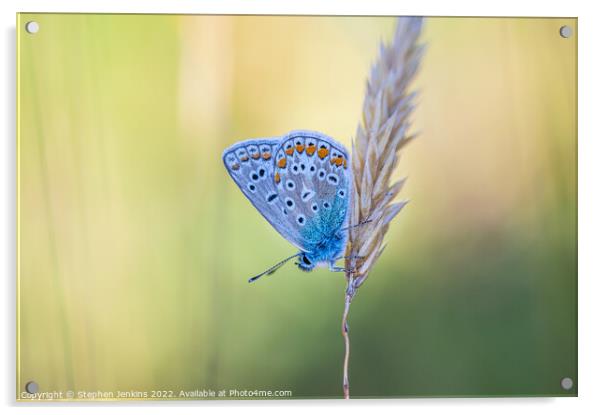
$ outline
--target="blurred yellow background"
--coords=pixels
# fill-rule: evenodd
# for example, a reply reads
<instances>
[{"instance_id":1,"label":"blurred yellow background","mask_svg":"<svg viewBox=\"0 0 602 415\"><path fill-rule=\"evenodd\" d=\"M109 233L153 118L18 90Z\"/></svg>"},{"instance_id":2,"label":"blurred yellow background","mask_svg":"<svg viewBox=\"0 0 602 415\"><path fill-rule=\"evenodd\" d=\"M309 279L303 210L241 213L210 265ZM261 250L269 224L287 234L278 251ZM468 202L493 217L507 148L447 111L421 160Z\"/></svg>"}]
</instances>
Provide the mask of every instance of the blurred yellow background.
<instances>
[{"instance_id":1,"label":"blurred yellow background","mask_svg":"<svg viewBox=\"0 0 602 415\"><path fill-rule=\"evenodd\" d=\"M392 37L394 18L39 14L18 15L18 270L18 391L34 379L43 391L238 389L291 390L294 397L341 397L343 342L339 331L345 285L344 276L322 269L305 275L292 265L250 286L246 279L296 251L255 210L229 178L220 160L223 148L244 138L281 135L293 129L312 129L331 135L349 146L361 114L365 80L381 42ZM457 395L576 395L559 387L562 377L577 377L576 102L576 19L494 18L426 18L422 40L429 46L415 86L420 92L414 128L422 134L403 154L398 176L410 176L402 196L412 200L390 227L387 249L354 301L351 311L351 393L354 397ZM36 35L25 33L24 24L33 19L41 26ZM575 32L569 40L559 37L559 27L570 24Z\"/></svg>"}]
</instances>

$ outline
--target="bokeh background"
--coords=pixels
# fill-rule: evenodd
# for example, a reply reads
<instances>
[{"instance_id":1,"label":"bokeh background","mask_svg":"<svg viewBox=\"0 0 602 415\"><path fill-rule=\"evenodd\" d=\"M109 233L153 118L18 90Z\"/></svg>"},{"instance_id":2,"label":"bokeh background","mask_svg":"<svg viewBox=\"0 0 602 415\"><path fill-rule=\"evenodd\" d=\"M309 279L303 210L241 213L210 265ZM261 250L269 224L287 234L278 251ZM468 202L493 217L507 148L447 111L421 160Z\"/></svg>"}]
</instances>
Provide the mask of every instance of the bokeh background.
<instances>
[{"instance_id":1,"label":"bokeh background","mask_svg":"<svg viewBox=\"0 0 602 415\"><path fill-rule=\"evenodd\" d=\"M305 275L291 264L250 286L246 280L294 251L251 206L227 175L220 161L222 149L240 139L279 135L298 128L322 131L349 145L360 118L365 81L380 42L391 37L396 19L381 17L309 17L21 14L18 18L18 255L18 390L33 379L42 391L69 390L79 391L232 389L291 390L294 397L341 397L343 345L340 324L345 286L344 277L322 269ZM576 103L576 19L496 18L427 18L422 39L429 47L414 87L421 92L414 125L421 138L405 149L398 176L410 176L402 195L412 201L390 227L387 250L354 300L350 317L352 350L350 368L351 394L356 397L463 395L575 395L577 374ZM39 21L40 31L32 36L23 30L29 20ZM559 37L559 27L570 24L575 32L569 40ZM560 379L569 376L576 382L571 392L560 388Z\"/></svg>"}]
</instances>

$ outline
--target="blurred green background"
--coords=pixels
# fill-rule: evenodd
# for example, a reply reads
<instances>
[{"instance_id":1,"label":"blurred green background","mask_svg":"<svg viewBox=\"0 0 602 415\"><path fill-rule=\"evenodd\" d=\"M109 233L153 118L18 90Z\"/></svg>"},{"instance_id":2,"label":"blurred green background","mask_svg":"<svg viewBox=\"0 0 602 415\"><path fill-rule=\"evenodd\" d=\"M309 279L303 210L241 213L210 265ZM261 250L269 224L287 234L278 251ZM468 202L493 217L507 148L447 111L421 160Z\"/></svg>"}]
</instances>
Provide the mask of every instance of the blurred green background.
<instances>
[{"instance_id":1,"label":"blurred green background","mask_svg":"<svg viewBox=\"0 0 602 415\"><path fill-rule=\"evenodd\" d=\"M18 389L34 379L42 390L155 390L234 389L292 390L294 397L341 397L343 345L340 326L345 284L343 276L323 269L305 275L290 264L272 276L251 285L245 280L295 251L252 207L228 176L221 162L221 150L239 139L279 135L298 128L322 131L349 145L361 113L365 80L382 40L392 37L394 18L23 14L18 16L18 228L19 232ZM421 93L414 124L421 137L404 151L398 176L410 176L402 197L412 199L389 231L387 250L356 297L351 310L351 395L357 397L460 395L576 395L559 387L562 377L577 378L576 100L576 19L474 18L427 18L422 40L429 46L415 86ZM575 35L567 40L559 37L559 26L572 25ZM23 30L29 20L39 21L40 31L32 36Z\"/></svg>"}]
</instances>

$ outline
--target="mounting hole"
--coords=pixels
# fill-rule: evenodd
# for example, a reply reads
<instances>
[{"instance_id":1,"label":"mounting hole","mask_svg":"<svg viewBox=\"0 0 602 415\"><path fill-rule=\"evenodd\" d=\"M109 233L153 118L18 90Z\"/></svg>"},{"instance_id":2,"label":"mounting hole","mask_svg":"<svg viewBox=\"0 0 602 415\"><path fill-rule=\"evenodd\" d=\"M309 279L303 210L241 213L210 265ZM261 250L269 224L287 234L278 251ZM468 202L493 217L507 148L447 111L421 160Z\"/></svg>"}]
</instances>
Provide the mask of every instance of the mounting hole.
<instances>
[{"instance_id":1,"label":"mounting hole","mask_svg":"<svg viewBox=\"0 0 602 415\"><path fill-rule=\"evenodd\" d=\"M559 30L560 36L564 38L568 38L571 37L572 33L573 32L571 27L566 25L562 26L561 26Z\"/></svg>"},{"instance_id":2,"label":"mounting hole","mask_svg":"<svg viewBox=\"0 0 602 415\"><path fill-rule=\"evenodd\" d=\"M30 394L34 394L38 392L39 388L38 384L36 382L32 381L26 383L25 388L26 392Z\"/></svg>"},{"instance_id":3,"label":"mounting hole","mask_svg":"<svg viewBox=\"0 0 602 415\"><path fill-rule=\"evenodd\" d=\"M26 23L25 28L28 33L33 34L37 33L39 30L39 24L35 21L30 21Z\"/></svg>"},{"instance_id":4,"label":"mounting hole","mask_svg":"<svg viewBox=\"0 0 602 415\"><path fill-rule=\"evenodd\" d=\"M568 377L566 377L561 380L561 386L563 389L568 391L572 389L573 387L573 382L572 378Z\"/></svg>"}]
</instances>

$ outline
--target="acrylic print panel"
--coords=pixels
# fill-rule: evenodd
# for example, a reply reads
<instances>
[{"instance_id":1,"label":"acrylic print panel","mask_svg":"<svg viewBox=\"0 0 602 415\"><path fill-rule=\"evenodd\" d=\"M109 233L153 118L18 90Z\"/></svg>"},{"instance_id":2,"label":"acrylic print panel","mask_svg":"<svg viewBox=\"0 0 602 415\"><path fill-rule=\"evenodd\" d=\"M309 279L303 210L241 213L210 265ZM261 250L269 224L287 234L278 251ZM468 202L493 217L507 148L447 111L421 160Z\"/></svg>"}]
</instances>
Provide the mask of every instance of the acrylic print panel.
<instances>
[{"instance_id":1,"label":"acrylic print panel","mask_svg":"<svg viewBox=\"0 0 602 415\"><path fill-rule=\"evenodd\" d=\"M577 20L572 18L445 18L39 14L18 15L18 302L17 395L18 400L205 399L268 399L466 396L577 396L576 84ZM251 284L247 280L269 270Z\"/></svg>"}]
</instances>

